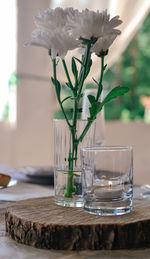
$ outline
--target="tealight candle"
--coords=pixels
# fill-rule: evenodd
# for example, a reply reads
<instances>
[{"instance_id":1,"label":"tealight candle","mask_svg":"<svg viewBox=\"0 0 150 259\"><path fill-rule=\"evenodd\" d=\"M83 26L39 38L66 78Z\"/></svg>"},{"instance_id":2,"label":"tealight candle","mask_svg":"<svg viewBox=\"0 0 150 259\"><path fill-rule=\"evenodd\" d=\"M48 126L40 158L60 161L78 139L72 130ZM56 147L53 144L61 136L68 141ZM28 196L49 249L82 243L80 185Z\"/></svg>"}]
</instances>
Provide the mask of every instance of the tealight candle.
<instances>
[{"instance_id":1,"label":"tealight candle","mask_svg":"<svg viewBox=\"0 0 150 259\"><path fill-rule=\"evenodd\" d=\"M94 193L97 198L104 198L106 199L111 198L109 199L117 198L122 196L123 192L122 188L119 186L112 186L112 182L109 182L109 185L103 186L105 185L98 186L95 188L94 189Z\"/></svg>"}]
</instances>

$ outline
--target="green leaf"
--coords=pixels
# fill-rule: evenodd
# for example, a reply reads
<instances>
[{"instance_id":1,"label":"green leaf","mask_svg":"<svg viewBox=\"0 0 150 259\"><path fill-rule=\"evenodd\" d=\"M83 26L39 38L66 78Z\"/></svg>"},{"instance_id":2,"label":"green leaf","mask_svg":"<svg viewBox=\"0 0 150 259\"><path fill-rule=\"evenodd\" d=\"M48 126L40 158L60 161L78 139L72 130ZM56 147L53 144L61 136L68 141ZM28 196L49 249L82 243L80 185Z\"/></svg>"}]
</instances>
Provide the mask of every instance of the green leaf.
<instances>
[{"instance_id":1,"label":"green leaf","mask_svg":"<svg viewBox=\"0 0 150 259\"><path fill-rule=\"evenodd\" d=\"M66 101L67 99L72 98L72 96L68 96L62 100L62 103Z\"/></svg>"},{"instance_id":2,"label":"green leaf","mask_svg":"<svg viewBox=\"0 0 150 259\"><path fill-rule=\"evenodd\" d=\"M102 103L103 105L110 101L111 100L119 96L123 95L129 91L129 88L127 87L122 87L118 86L118 87L113 88L108 94L105 98Z\"/></svg>"},{"instance_id":3,"label":"green leaf","mask_svg":"<svg viewBox=\"0 0 150 259\"><path fill-rule=\"evenodd\" d=\"M93 81L98 85L100 84L92 77Z\"/></svg>"},{"instance_id":4,"label":"green leaf","mask_svg":"<svg viewBox=\"0 0 150 259\"><path fill-rule=\"evenodd\" d=\"M98 85L98 97L100 97L101 93L103 89L103 85L99 83L93 78L92 78L94 82ZM100 98L98 98L98 99L99 99Z\"/></svg>"},{"instance_id":5,"label":"green leaf","mask_svg":"<svg viewBox=\"0 0 150 259\"><path fill-rule=\"evenodd\" d=\"M100 97L101 94L103 89L103 85L101 84L100 83L98 91L99 93L99 97ZM99 98L98 98L98 99L99 99Z\"/></svg>"},{"instance_id":6,"label":"green leaf","mask_svg":"<svg viewBox=\"0 0 150 259\"><path fill-rule=\"evenodd\" d=\"M74 59L73 57L72 59L72 71L74 75L76 82L78 78L78 72L75 60Z\"/></svg>"},{"instance_id":7,"label":"green leaf","mask_svg":"<svg viewBox=\"0 0 150 259\"><path fill-rule=\"evenodd\" d=\"M91 118L95 117L97 110L96 111L96 107L97 106L93 105L89 108L90 115L90 119Z\"/></svg>"},{"instance_id":8,"label":"green leaf","mask_svg":"<svg viewBox=\"0 0 150 259\"><path fill-rule=\"evenodd\" d=\"M76 57L72 57L75 59L83 66L84 66L83 62L77 58Z\"/></svg>"},{"instance_id":9,"label":"green leaf","mask_svg":"<svg viewBox=\"0 0 150 259\"><path fill-rule=\"evenodd\" d=\"M107 66L107 64L106 64L103 69L105 70Z\"/></svg>"},{"instance_id":10,"label":"green leaf","mask_svg":"<svg viewBox=\"0 0 150 259\"><path fill-rule=\"evenodd\" d=\"M101 105L101 103L99 102L93 102L90 108L89 109L90 114L90 118L87 118L91 120L96 119L96 116L98 112L99 108Z\"/></svg>"},{"instance_id":11,"label":"green leaf","mask_svg":"<svg viewBox=\"0 0 150 259\"><path fill-rule=\"evenodd\" d=\"M95 102L95 97L92 95L88 95L88 98L91 105Z\"/></svg>"},{"instance_id":12,"label":"green leaf","mask_svg":"<svg viewBox=\"0 0 150 259\"><path fill-rule=\"evenodd\" d=\"M118 87L113 88L108 94L103 101L100 106L98 110L98 112L100 112L103 106L110 101L115 98L119 96L123 95L129 91L129 88L127 87L122 87L118 86Z\"/></svg>"},{"instance_id":13,"label":"green leaf","mask_svg":"<svg viewBox=\"0 0 150 259\"><path fill-rule=\"evenodd\" d=\"M55 87L58 100L60 101L60 97L61 87L60 82L52 77L51 76L52 83L53 83Z\"/></svg>"},{"instance_id":14,"label":"green leaf","mask_svg":"<svg viewBox=\"0 0 150 259\"><path fill-rule=\"evenodd\" d=\"M90 69L92 64L92 60L91 57L88 63L85 75L85 79L87 77L90 71Z\"/></svg>"},{"instance_id":15,"label":"green leaf","mask_svg":"<svg viewBox=\"0 0 150 259\"><path fill-rule=\"evenodd\" d=\"M55 87L55 80L52 76L51 78L52 82L54 85Z\"/></svg>"}]
</instances>

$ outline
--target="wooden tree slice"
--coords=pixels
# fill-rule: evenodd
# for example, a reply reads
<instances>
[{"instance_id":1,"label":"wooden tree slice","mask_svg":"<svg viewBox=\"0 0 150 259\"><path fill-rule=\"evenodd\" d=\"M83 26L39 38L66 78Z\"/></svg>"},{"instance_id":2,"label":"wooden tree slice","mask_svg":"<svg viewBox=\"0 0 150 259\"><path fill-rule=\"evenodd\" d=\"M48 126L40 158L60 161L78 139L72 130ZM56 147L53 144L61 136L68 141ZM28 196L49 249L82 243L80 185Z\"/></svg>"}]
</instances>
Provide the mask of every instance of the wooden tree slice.
<instances>
[{"instance_id":1,"label":"wooden tree slice","mask_svg":"<svg viewBox=\"0 0 150 259\"><path fill-rule=\"evenodd\" d=\"M6 230L12 238L20 243L33 246L40 248L68 250L83 250L90 249L94 250L105 249L121 249L146 248L150 247L150 202L139 201L135 201L133 211L128 215L107 217L91 215L86 212L81 208L70 208L58 206L54 202L53 197L45 197L43 198L37 198L16 202L16 204L8 208L6 212Z\"/></svg>"}]
</instances>

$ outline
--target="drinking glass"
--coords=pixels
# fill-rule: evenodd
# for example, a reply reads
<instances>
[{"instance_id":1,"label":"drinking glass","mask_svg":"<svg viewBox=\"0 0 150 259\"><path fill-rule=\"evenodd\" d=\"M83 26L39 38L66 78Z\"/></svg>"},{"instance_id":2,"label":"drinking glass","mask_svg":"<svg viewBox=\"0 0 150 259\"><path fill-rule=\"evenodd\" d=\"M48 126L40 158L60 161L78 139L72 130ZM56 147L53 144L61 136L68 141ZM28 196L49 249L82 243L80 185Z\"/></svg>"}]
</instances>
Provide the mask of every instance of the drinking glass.
<instances>
[{"instance_id":1,"label":"drinking glass","mask_svg":"<svg viewBox=\"0 0 150 259\"><path fill-rule=\"evenodd\" d=\"M84 209L88 212L92 214L101 215L122 215L128 213L132 210L133 184L133 154L132 147L118 147L120 146L112 147L106 147L102 147L82 148L81 151L82 177L82 188L84 200Z\"/></svg>"}]
</instances>

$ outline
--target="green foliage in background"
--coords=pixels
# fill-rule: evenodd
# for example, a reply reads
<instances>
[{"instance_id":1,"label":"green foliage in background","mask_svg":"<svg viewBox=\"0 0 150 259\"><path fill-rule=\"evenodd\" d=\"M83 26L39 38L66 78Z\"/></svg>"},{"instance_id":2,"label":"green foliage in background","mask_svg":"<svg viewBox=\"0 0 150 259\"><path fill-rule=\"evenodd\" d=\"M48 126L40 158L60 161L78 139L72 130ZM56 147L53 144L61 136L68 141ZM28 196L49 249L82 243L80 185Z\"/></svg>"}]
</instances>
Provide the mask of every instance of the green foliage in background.
<instances>
[{"instance_id":1,"label":"green foliage in background","mask_svg":"<svg viewBox=\"0 0 150 259\"><path fill-rule=\"evenodd\" d=\"M7 120L9 116L9 104L7 102L4 107L4 109L2 117L5 121L6 118Z\"/></svg>"},{"instance_id":2,"label":"green foliage in background","mask_svg":"<svg viewBox=\"0 0 150 259\"><path fill-rule=\"evenodd\" d=\"M140 96L150 96L150 28L150 13L149 13L138 32L123 54L121 58L106 72L104 77L106 89L110 89L113 85L118 85L130 87L130 91L125 95L109 103L105 107L105 116L106 120L120 119L124 121L140 119L143 119L144 115L144 107L140 101Z\"/></svg>"},{"instance_id":3,"label":"green foliage in background","mask_svg":"<svg viewBox=\"0 0 150 259\"><path fill-rule=\"evenodd\" d=\"M8 85L9 93L10 94L12 84L13 85L18 85L18 79L15 73L13 72L10 77L8 81ZM4 105L2 117L3 120L7 120L9 117L10 108L9 99L5 105Z\"/></svg>"}]
</instances>

